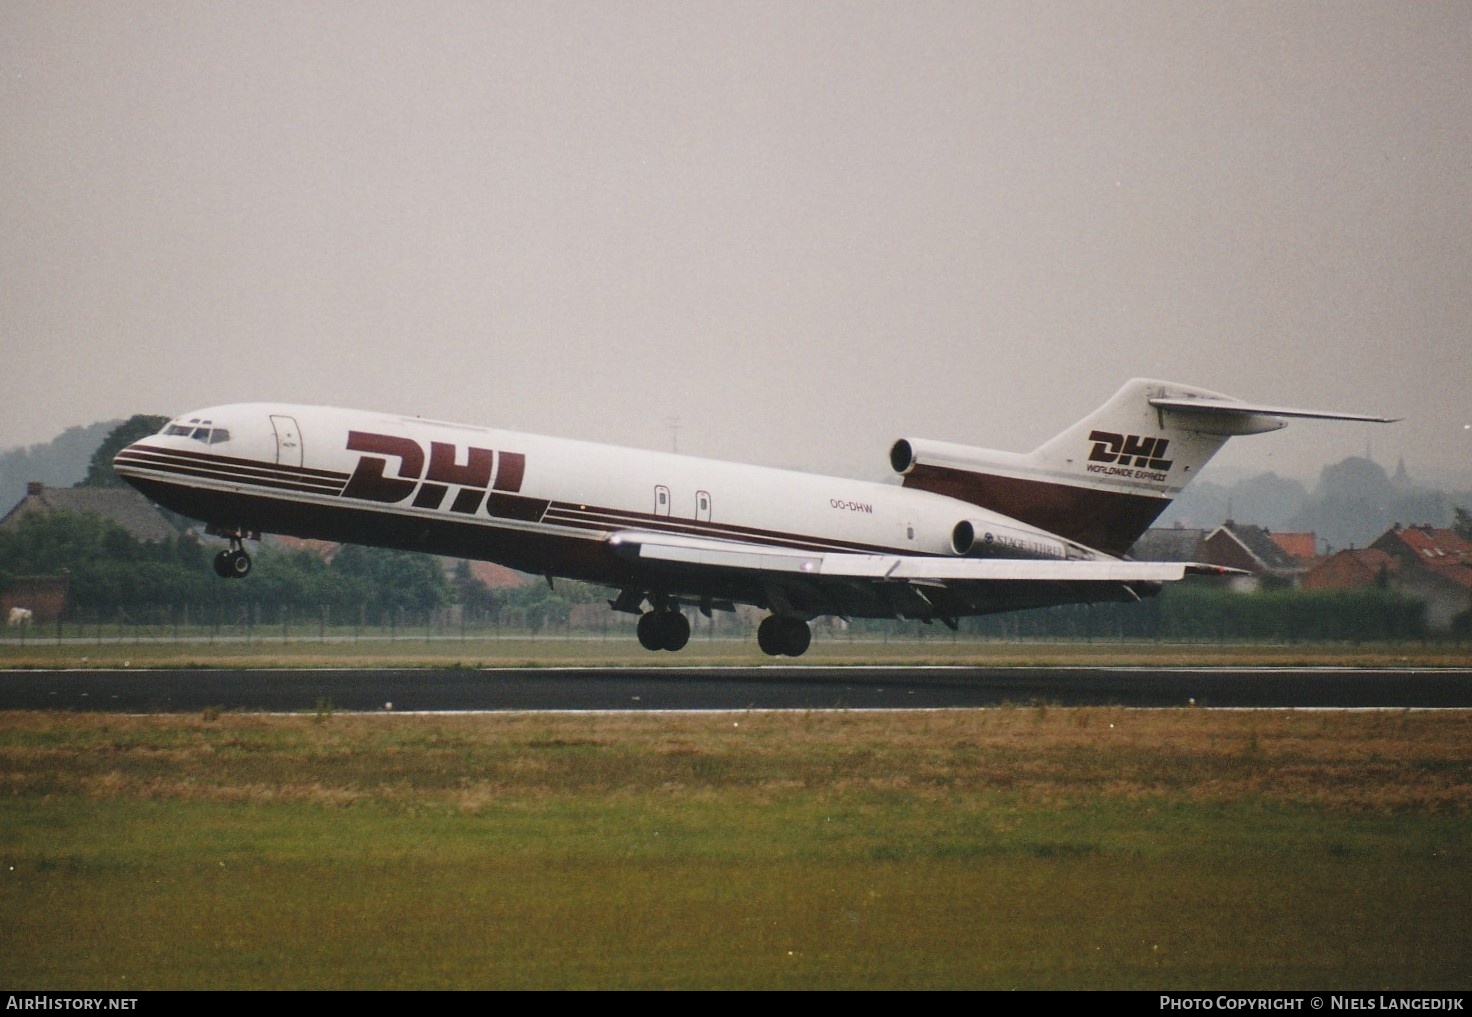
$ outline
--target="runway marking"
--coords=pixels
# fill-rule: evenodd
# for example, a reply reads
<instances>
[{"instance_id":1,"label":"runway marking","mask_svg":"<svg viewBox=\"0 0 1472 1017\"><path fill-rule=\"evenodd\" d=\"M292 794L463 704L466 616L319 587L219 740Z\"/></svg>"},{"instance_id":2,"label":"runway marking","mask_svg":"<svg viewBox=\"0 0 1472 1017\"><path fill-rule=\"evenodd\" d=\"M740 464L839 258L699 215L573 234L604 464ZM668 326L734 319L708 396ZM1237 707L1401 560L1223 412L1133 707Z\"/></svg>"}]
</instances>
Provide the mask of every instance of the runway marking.
<instances>
[{"instance_id":1,"label":"runway marking","mask_svg":"<svg viewBox=\"0 0 1472 1017\"><path fill-rule=\"evenodd\" d=\"M214 674L275 673L337 674L397 672L414 673L583 673L638 672L646 675L774 671L809 673L856 673L880 671L900 673L977 671L1000 672L1077 672L1161 674L1190 673L1213 674L1357 674L1361 675L1428 674L1472 677L1472 667L1316 665L1298 666L1165 665L917 664L808 665L767 663L754 665L642 665L638 664L538 666L534 664L472 667L441 666L305 667L76 667L0 668L0 674L149 673L153 672Z\"/></svg>"},{"instance_id":2,"label":"runway marking","mask_svg":"<svg viewBox=\"0 0 1472 1017\"><path fill-rule=\"evenodd\" d=\"M333 708L333 716L370 717L522 716L564 715L569 716L692 716L812 713L835 714L881 714L974 712L1033 709L1033 704L1014 705L888 708L878 707L750 708L588 709L422 710L356 710ZM1472 712L1472 707L1288 707L1117 706L1105 704L1070 706L1046 704L1050 711L1105 710L1127 713L1198 710L1204 713L1305 712L1356 713L1364 712L1425 713ZM314 712L311 707L293 711L248 711L252 717L299 718ZM109 716L138 718L191 717L195 711L185 713L113 713Z\"/></svg>"}]
</instances>

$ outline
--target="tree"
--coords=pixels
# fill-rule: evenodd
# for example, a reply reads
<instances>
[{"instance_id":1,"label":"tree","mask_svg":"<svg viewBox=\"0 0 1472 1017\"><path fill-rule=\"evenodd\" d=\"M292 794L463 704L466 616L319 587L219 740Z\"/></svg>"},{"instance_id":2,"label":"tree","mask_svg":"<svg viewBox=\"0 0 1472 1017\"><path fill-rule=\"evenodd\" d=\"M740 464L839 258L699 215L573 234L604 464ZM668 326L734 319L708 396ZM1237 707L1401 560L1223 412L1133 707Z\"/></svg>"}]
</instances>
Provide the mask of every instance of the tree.
<instances>
[{"instance_id":1,"label":"tree","mask_svg":"<svg viewBox=\"0 0 1472 1017\"><path fill-rule=\"evenodd\" d=\"M1459 506L1454 508L1453 530L1464 539L1472 540L1472 512Z\"/></svg>"},{"instance_id":2,"label":"tree","mask_svg":"<svg viewBox=\"0 0 1472 1017\"><path fill-rule=\"evenodd\" d=\"M539 583L533 584L521 591L518 599L525 612L526 625L534 634L539 633L544 627L553 626L562 627L567 625L570 604L567 598L549 586Z\"/></svg>"},{"instance_id":3,"label":"tree","mask_svg":"<svg viewBox=\"0 0 1472 1017\"><path fill-rule=\"evenodd\" d=\"M202 552L193 536L185 535L159 542L140 542L115 523L95 516L56 512L26 514L14 526L0 532L0 577L68 575L71 604L86 609L178 603L196 603L215 599L222 584L210 582L201 566Z\"/></svg>"},{"instance_id":4,"label":"tree","mask_svg":"<svg viewBox=\"0 0 1472 1017\"><path fill-rule=\"evenodd\" d=\"M502 603L502 597L474 575L469 562L462 560L456 566L453 581L453 587L456 599L463 607L469 617L477 620L494 619L498 618Z\"/></svg>"},{"instance_id":5,"label":"tree","mask_svg":"<svg viewBox=\"0 0 1472 1017\"><path fill-rule=\"evenodd\" d=\"M445 605L450 599L451 588L437 559L424 554L346 544L334 557L330 572L355 583L364 596L362 603L375 617L395 617L400 610L415 615L424 615Z\"/></svg>"},{"instance_id":6,"label":"tree","mask_svg":"<svg viewBox=\"0 0 1472 1017\"><path fill-rule=\"evenodd\" d=\"M140 439L156 433L168 422L169 417L139 414L131 417L111 431L92 456L86 477L78 486L87 487L121 487L126 486L123 480L117 476L112 467L113 458L125 447Z\"/></svg>"}]
</instances>

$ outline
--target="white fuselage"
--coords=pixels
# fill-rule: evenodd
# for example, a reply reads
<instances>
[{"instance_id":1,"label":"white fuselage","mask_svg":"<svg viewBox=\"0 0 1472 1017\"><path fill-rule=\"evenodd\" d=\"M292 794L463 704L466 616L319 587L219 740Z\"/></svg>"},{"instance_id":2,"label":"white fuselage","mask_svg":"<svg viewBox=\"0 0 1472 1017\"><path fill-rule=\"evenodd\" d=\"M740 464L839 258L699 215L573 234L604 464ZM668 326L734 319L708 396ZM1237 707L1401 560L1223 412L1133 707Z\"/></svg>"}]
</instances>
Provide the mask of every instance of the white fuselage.
<instances>
[{"instance_id":1,"label":"white fuselage","mask_svg":"<svg viewBox=\"0 0 1472 1017\"><path fill-rule=\"evenodd\" d=\"M1229 437L1275 430L1288 416L1385 422L1379 417L1252 405L1195 386L1135 377L1089 415L1026 455L906 437L894 443L888 457L901 485L868 482L369 412L282 404L236 404L197 411L119 452L113 463L120 476L161 504L208 524L231 542L213 561L218 575L239 579L252 570L242 539L265 532L495 561L528 572L594 581L618 589L614 609L639 613L638 641L650 650L679 650L691 631L680 609L693 601L704 611L746 602L772 611L757 629L758 644L770 655L801 655L810 641L806 620L821 615L937 619L953 627L965 616L1062 604L1136 600L1190 574L1221 572L1211 564L1130 562L1121 557Z\"/></svg>"},{"instance_id":2,"label":"white fuselage","mask_svg":"<svg viewBox=\"0 0 1472 1017\"><path fill-rule=\"evenodd\" d=\"M632 530L814 550L955 556L954 535L958 523L1028 537L1029 527L957 499L899 486L363 411L284 404L238 404L205 409L180 417L163 432L132 445L117 457L117 471L164 506L224 528L383 545L496 561L524 570L600 581L614 586L680 584L669 594L742 597L740 590L684 588L698 579L639 576L607 547L611 534ZM1039 530L1039 546L1057 543Z\"/></svg>"}]
</instances>

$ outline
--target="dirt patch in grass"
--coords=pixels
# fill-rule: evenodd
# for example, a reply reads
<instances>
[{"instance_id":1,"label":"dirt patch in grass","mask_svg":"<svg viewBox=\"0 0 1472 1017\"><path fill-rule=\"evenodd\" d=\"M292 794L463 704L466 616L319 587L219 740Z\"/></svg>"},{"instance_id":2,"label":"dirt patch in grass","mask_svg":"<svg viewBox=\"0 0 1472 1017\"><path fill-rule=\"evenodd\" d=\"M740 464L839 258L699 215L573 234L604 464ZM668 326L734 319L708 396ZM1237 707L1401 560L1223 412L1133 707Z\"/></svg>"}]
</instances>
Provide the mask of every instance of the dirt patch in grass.
<instances>
[{"instance_id":1,"label":"dirt patch in grass","mask_svg":"<svg viewBox=\"0 0 1472 1017\"><path fill-rule=\"evenodd\" d=\"M13 713L0 715L0 788L8 797L52 794L254 802L311 801L330 806L372 801L387 804L448 804L464 809L507 797L656 791L766 797L797 789L841 795L900 792L925 798L958 794L1002 794L1020 802L1057 804L1103 798L1230 802L1243 799L1351 810L1467 810L1472 804L1472 712L1357 712L1231 711L1022 707L926 713L723 713L664 715L271 716L223 713L186 717Z\"/></svg>"}]
</instances>

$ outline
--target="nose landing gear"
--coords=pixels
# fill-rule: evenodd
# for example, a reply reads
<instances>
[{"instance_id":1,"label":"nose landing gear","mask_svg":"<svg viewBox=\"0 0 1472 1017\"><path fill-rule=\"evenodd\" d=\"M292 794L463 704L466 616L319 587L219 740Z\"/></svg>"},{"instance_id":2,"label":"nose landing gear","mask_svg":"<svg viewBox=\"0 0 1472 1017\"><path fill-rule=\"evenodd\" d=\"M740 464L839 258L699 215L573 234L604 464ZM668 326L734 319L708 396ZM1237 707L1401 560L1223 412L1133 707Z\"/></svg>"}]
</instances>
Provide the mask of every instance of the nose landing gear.
<instances>
[{"instance_id":1,"label":"nose landing gear","mask_svg":"<svg viewBox=\"0 0 1472 1017\"><path fill-rule=\"evenodd\" d=\"M252 561L248 553L244 550L243 541L245 535L239 530L223 530L212 527L206 531L215 535L228 537L230 547L220 551L213 559L213 570L222 578L243 578L251 572Z\"/></svg>"},{"instance_id":2,"label":"nose landing gear","mask_svg":"<svg viewBox=\"0 0 1472 1017\"><path fill-rule=\"evenodd\" d=\"M221 578L243 578L251 572L252 562L249 555L241 548L221 550L213 560L213 568Z\"/></svg>"}]
</instances>

